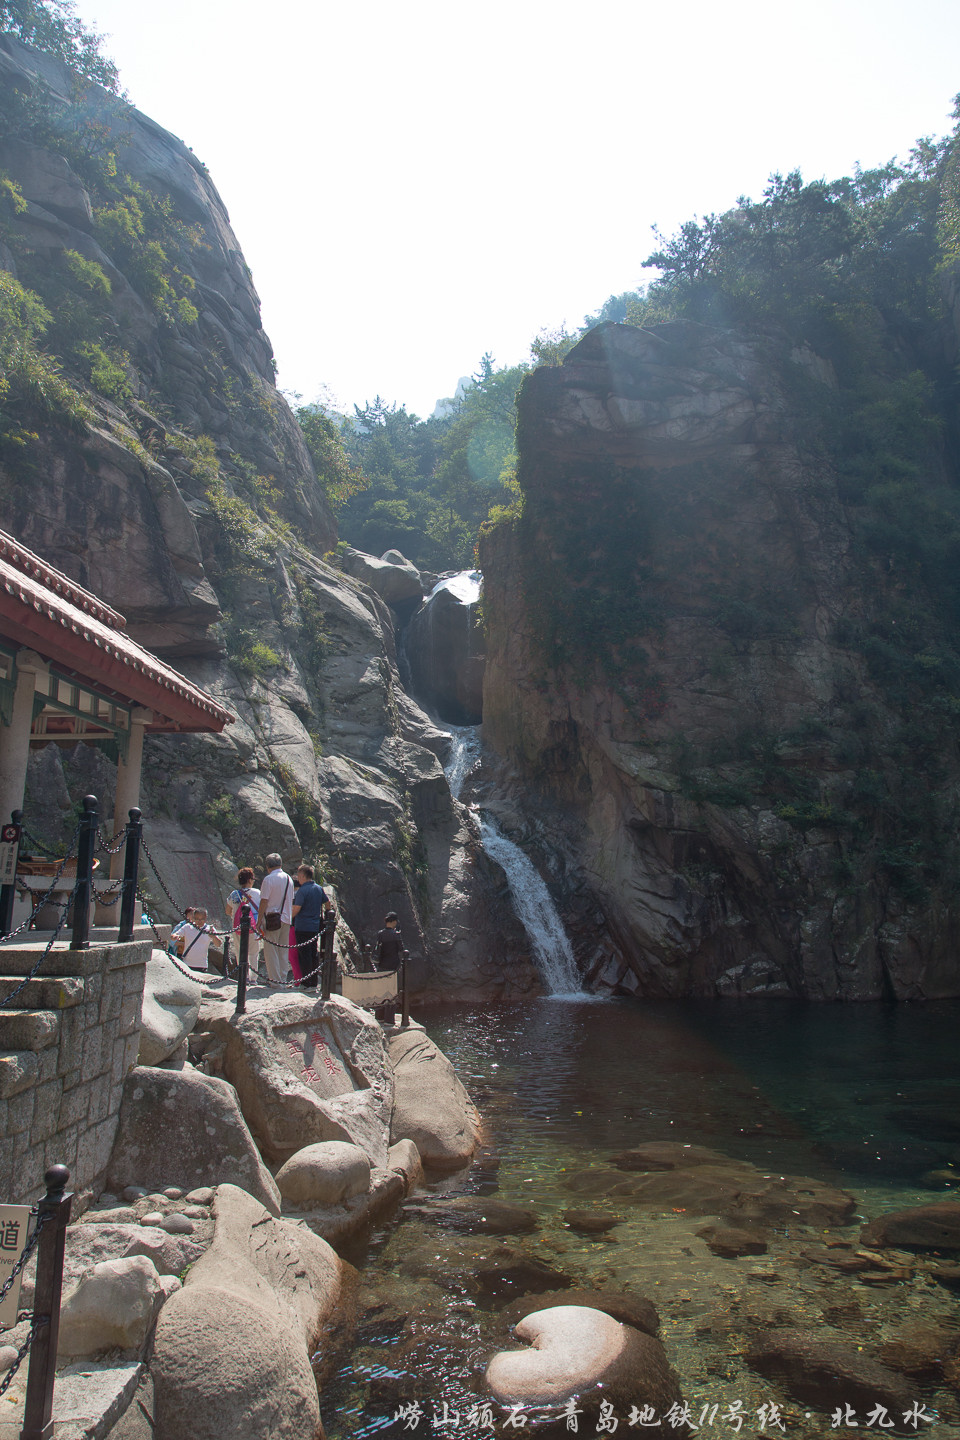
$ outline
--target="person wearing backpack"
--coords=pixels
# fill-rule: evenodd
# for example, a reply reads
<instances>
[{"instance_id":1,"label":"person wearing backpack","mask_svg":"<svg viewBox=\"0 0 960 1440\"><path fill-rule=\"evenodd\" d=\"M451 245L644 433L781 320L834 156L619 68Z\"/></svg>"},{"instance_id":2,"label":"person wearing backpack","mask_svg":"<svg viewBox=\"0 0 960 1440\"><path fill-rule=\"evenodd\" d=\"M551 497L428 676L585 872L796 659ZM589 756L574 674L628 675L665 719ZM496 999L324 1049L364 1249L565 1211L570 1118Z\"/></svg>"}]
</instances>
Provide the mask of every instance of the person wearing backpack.
<instances>
[{"instance_id":1,"label":"person wearing backpack","mask_svg":"<svg viewBox=\"0 0 960 1440\"><path fill-rule=\"evenodd\" d=\"M261 891L253 885L254 871L249 867L243 867L237 873L237 888L231 892L226 903L226 911L235 934L240 935L241 902L247 901L250 908L250 931L252 946L248 953L248 967L251 983L257 983L259 966L259 943L256 929L261 897Z\"/></svg>"}]
</instances>

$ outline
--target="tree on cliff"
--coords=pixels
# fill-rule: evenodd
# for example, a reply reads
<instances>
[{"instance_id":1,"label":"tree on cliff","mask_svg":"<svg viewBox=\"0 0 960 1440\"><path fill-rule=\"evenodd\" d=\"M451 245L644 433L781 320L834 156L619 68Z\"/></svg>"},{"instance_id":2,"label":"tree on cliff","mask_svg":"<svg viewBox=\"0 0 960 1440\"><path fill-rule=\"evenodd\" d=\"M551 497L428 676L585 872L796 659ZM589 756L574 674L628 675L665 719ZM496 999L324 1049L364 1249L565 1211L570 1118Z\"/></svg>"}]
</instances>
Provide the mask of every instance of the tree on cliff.
<instances>
[{"instance_id":1,"label":"tree on cliff","mask_svg":"<svg viewBox=\"0 0 960 1440\"><path fill-rule=\"evenodd\" d=\"M117 68L103 53L103 37L86 27L76 15L73 0L0 0L0 33L9 33L40 51L55 56L86 80L95 82L113 93L118 93L119 83Z\"/></svg>"}]
</instances>

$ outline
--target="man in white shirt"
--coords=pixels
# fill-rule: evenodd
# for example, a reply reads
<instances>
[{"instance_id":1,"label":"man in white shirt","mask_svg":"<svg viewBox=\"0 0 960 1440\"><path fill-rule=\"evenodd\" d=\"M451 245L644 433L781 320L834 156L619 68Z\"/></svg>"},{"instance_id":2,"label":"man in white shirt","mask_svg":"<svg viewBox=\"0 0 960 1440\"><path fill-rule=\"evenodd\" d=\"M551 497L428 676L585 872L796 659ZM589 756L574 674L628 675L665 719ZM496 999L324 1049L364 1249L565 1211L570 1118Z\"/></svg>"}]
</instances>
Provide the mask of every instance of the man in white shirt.
<instances>
[{"instance_id":1,"label":"man in white shirt","mask_svg":"<svg viewBox=\"0 0 960 1440\"><path fill-rule=\"evenodd\" d=\"M294 892L292 877L282 869L281 855L274 853L266 857L265 864L267 872L261 882L257 929L263 940L264 960L269 983L280 984L286 980L289 968L288 953L288 936L291 923ZM273 927L268 922L279 915L279 923Z\"/></svg>"}]
</instances>

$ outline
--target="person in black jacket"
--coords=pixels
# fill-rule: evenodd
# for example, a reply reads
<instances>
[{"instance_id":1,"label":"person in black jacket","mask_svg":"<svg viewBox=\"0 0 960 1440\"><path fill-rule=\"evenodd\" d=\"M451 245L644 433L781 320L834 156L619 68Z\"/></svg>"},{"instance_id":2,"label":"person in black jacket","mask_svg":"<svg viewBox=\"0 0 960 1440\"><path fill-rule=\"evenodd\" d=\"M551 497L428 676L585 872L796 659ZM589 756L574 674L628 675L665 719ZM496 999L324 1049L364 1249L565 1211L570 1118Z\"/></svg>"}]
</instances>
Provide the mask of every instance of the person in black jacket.
<instances>
[{"instance_id":1,"label":"person in black jacket","mask_svg":"<svg viewBox=\"0 0 960 1440\"><path fill-rule=\"evenodd\" d=\"M395 971L399 970L403 954L403 942L398 927L398 915L392 911L386 915L384 928L378 932L376 944L376 970Z\"/></svg>"}]
</instances>

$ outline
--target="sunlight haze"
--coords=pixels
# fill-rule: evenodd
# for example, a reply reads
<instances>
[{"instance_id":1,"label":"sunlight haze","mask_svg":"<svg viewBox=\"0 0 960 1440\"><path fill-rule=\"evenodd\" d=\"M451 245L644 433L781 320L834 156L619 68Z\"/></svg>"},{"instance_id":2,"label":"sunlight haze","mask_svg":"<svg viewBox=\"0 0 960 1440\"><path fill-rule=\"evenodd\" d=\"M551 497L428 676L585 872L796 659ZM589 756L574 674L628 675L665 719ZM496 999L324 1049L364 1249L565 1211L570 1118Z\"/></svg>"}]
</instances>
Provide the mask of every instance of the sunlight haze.
<instances>
[{"instance_id":1,"label":"sunlight haze","mask_svg":"<svg viewBox=\"0 0 960 1440\"><path fill-rule=\"evenodd\" d=\"M952 0L785 3L688 4L673 10L647 3L574 4L495 0L479 8L436 3L335 5L281 0L267 8L239 0L168 0L160 11L137 0L79 0L77 14L103 32L130 101L186 142L210 169L254 276L284 389L311 401L326 385L345 408L379 393L425 416L489 350L499 365L518 362L541 327L577 326L610 295L646 282L642 262L654 246L651 225L671 234L687 217L730 208L742 193L758 198L770 173L800 167L806 179L830 178L907 154L919 135L947 133L960 80L960 7Z\"/></svg>"}]
</instances>

